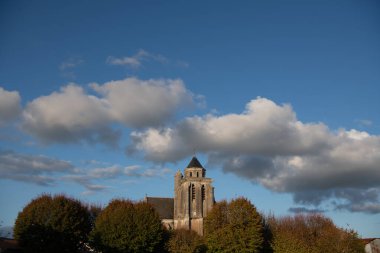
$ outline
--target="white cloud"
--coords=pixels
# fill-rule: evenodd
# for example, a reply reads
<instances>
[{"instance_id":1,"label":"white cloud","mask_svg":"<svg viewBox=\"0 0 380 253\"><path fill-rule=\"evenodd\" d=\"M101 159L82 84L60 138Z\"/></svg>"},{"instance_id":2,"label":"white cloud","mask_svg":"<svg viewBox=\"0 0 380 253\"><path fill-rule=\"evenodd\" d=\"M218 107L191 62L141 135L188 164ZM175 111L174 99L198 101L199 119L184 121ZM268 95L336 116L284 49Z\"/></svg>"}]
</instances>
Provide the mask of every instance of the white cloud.
<instances>
[{"instance_id":1,"label":"white cloud","mask_svg":"<svg viewBox=\"0 0 380 253\"><path fill-rule=\"evenodd\" d=\"M110 115L108 101L97 97L86 94L82 88L74 84L70 84L62 88L59 92L55 92L47 96L40 97L34 100L27 105L23 113L23 129L35 136L39 139L46 143L57 142L65 143L74 142L78 142L85 140L90 142L101 141L114 146L119 134L107 125L112 119Z\"/></svg>"},{"instance_id":2,"label":"white cloud","mask_svg":"<svg viewBox=\"0 0 380 253\"><path fill-rule=\"evenodd\" d=\"M258 98L247 104L245 112L238 114L230 114L219 116L210 115L187 118L173 127L160 129L152 128L142 131L136 131L131 134L132 144L129 151L142 151L145 155L146 159L158 162L176 161L191 155L194 150L208 154L210 164L222 167L224 171L234 173L275 191L293 193L295 201L299 203L319 205L323 202L332 198L341 200L335 204L351 211L365 211L372 212L380 202L378 193L375 198L369 199L367 194L362 200L363 206L367 206L368 210L353 208L354 202L345 195L338 194L338 190L347 191L352 188L358 191L374 188L379 190L380 174L380 136L376 136L355 130L347 131L343 129L336 132L329 130L327 126L321 123L304 123L298 120L290 105L278 105L266 98Z\"/></svg>"},{"instance_id":3,"label":"white cloud","mask_svg":"<svg viewBox=\"0 0 380 253\"><path fill-rule=\"evenodd\" d=\"M349 130L351 131L340 131L340 134L338 134L342 137L344 137L344 136L354 140L362 140L371 136L366 132L362 131L358 131L354 129Z\"/></svg>"},{"instance_id":4,"label":"white cloud","mask_svg":"<svg viewBox=\"0 0 380 253\"><path fill-rule=\"evenodd\" d=\"M20 103L21 99L19 93L16 91L8 91L0 87L0 126L9 122L17 118L21 112L21 108Z\"/></svg>"},{"instance_id":5,"label":"white cloud","mask_svg":"<svg viewBox=\"0 0 380 253\"><path fill-rule=\"evenodd\" d=\"M152 128L142 132L135 131L131 135L135 145L132 148L136 150L140 150L144 151L148 159L155 161L175 161L184 158L190 154L195 150L199 152L223 152L235 154L286 155L312 153L330 144L324 140L329 139L330 135L326 126L320 123L313 123L305 124L296 120L296 116L289 105L279 106L267 99L263 98L259 98L250 102L246 107L246 111L241 114L230 114L221 116L207 115L203 117L194 117L188 118L181 122L174 128L156 129Z\"/></svg>"},{"instance_id":6,"label":"white cloud","mask_svg":"<svg viewBox=\"0 0 380 253\"><path fill-rule=\"evenodd\" d=\"M111 116L115 121L122 122L126 125L134 127L140 127L158 125L172 117L179 108L193 104L193 95L185 87L184 83L180 80L160 79L141 80L134 78L129 78L124 80L108 82L102 85L93 84L92 88L103 96L105 100L109 103Z\"/></svg>"},{"instance_id":7,"label":"white cloud","mask_svg":"<svg viewBox=\"0 0 380 253\"><path fill-rule=\"evenodd\" d=\"M155 54L145 51L147 50L140 49L136 54L132 56L128 56L119 58L111 56L107 58L106 62L111 65L122 65L137 69L138 68L142 66L143 62L155 61L161 63L167 63L168 59L165 57L159 54Z\"/></svg>"},{"instance_id":8,"label":"white cloud","mask_svg":"<svg viewBox=\"0 0 380 253\"><path fill-rule=\"evenodd\" d=\"M193 96L185 87L181 80L141 80L134 78L129 78L122 80L108 82L102 85L92 83L91 87L98 93L98 96L87 94L83 88L75 84L70 84L47 96L38 97L27 105L23 113L23 129L46 143L58 142L63 143L87 141L88 142L101 142L112 146L116 146L121 133L110 126L114 123L121 123L130 127L142 127L159 125L173 117L178 110L193 103Z\"/></svg>"},{"instance_id":9,"label":"white cloud","mask_svg":"<svg viewBox=\"0 0 380 253\"><path fill-rule=\"evenodd\" d=\"M118 58L111 56L110 55L107 59L107 63L108 63L112 65L126 65L135 68L137 68L141 66L141 60L135 57L128 57Z\"/></svg>"},{"instance_id":10,"label":"white cloud","mask_svg":"<svg viewBox=\"0 0 380 253\"><path fill-rule=\"evenodd\" d=\"M163 55L159 54L152 53L142 49L139 49L136 54L129 56L120 57L108 56L105 62L110 65L126 66L127 67L136 70L150 63L157 63L168 66L180 68L189 68L189 63L185 61L181 60L175 60L169 59Z\"/></svg>"}]
</instances>

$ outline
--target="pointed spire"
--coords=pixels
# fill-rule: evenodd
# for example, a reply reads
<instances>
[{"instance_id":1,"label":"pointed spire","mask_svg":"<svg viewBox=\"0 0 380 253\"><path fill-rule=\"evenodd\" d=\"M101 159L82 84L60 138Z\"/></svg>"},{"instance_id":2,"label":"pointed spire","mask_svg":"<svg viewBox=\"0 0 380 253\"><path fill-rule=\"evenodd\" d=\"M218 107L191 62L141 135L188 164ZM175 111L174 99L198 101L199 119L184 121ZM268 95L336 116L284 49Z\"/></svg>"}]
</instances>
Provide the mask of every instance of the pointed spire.
<instances>
[{"instance_id":1,"label":"pointed spire","mask_svg":"<svg viewBox=\"0 0 380 253\"><path fill-rule=\"evenodd\" d=\"M179 168L177 172L176 171L175 177L182 177L183 176Z\"/></svg>"},{"instance_id":2,"label":"pointed spire","mask_svg":"<svg viewBox=\"0 0 380 253\"><path fill-rule=\"evenodd\" d=\"M194 156L188 165L187 168L201 168L205 169L204 168L195 156Z\"/></svg>"}]
</instances>

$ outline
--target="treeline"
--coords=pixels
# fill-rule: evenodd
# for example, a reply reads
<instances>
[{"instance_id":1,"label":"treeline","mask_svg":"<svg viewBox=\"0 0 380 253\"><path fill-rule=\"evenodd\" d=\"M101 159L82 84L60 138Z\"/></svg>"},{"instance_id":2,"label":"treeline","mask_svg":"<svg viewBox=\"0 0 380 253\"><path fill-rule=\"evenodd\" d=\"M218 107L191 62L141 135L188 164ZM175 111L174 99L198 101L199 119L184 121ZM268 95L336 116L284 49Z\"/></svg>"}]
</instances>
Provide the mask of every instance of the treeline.
<instances>
[{"instance_id":1,"label":"treeline","mask_svg":"<svg viewBox=\"0 0 380 253\"><path fill-rule=\"evenodd\" d=\"M134 202L127 200L113 200L103 209L97 206L85 205L79 201L62 195L42 195L29 203L18 215L14 229L14 235L26 253L33 252L45 253L82 252L124 253L135 252L142 253L147 252L182 253L224 252L301 253L324 253L341 252L350 253L363 252L364 248L355 232L337 227L331 220L319 214L300 215L277 218L273 216L264 217L258 213L254 205L245 198L238 198L229 202L225 201L218 202L205 220L203 238L193 231L181 230L167 231L162 225L158 215L152 206L144 202Z\"/></svg>"}]
</instances>

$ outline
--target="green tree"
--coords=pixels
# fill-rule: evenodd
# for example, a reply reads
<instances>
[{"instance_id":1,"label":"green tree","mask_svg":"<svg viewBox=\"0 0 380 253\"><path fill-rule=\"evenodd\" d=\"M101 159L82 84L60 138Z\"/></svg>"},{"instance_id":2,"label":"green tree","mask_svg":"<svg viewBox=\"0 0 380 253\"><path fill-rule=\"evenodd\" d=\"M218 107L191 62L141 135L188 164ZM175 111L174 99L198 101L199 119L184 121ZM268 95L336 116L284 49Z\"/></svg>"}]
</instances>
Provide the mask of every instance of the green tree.
<instances>
[{"instance_id":1,"label":"green tree","mask_svg":"<svg viewBox=\"0 0 380 253\"><path fill-rule=\"evenodd\" d=\"M20 245L24 248L26 252L79 252L87 240L88 233L90 232L91 226L90 216L87 208L82 205L80 201L69 198L63 195L52 196L48 195L43 195L31 201L19 214L15 222L14 233L15 239L19 241Z\"/></svg>"},{"instance_id":2,"label":"green tree","mask_svg":"<svg viewBox=\"0 0 380 253\"><path fill-rule=\"evenodd\" d=\"M209 252L260 252L263 247L263 229L262 218L250 201L244 198L238 198L228 203L224 201L216 204L205 220L205 234L207 245Z\"/></svg>"},{"instance_id":3,"label":"green tree","mask_svg":"<svg viewBox=\"0 0 380 253\"><path fill-rule=\"evenodd\" d=\"M273 234L272 247L274 253L291 253L295 252L306 253L326 253L341 252L350 253L363 252L363 248L357 235L354 231L345 230L337 227L332 221L332 220L320 214L311 214L307 215L297 215L292 217L290 216L270 220L270 226Z\"/></svg>"},{"instance_id":4,"label":"green tree","mask_svg":"<svg viewBox=\"0 0 380 253\"><path fill-rule=\"evenodd\" d=\"M206 246L202 237L198 235L195 231L182 229L178 229L180 230L175 230L171 232L170 238L167 244L168 251L171 253L201 253L206 252Z\"/></svg>"},{"instance_id":5,"label":"green tree","mask_svg":"<svg viewBox=\"0 0 380 253\"><path fill-rule=\"evenodd\" d=\"M109 204L99 215L95 222L95 227L91 234L91 241L93 246L104 253L113 252L118 253L141 252L155 252L158 248L160 246L163 235L163 227L158 215L152 206L143 202L136 203L126 200L112 200Z\"/></svg>"}]
</instances>

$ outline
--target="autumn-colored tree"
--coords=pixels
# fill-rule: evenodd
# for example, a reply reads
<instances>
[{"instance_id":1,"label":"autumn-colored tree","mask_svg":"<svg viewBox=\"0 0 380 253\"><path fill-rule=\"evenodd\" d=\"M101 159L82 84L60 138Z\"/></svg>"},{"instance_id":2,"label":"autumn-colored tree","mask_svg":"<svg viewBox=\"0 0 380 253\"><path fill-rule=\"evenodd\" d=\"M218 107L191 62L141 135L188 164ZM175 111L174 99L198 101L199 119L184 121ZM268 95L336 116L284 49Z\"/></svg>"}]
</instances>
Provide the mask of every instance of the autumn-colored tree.
<instances>
[{"instance_id":1,"label":"autumn-colored tree","mask_svg":"<svg viewBox=\"0 0 380 253\"><path fill-rule=\"evenodd\" d=\"M208 250L208 252L259 252L263 249L263 227L261 215L256 210L249 200L242 198L238 198L228 203L224 201L215 204L214 207L205 220L205 234Z\"/></svg>"},{"instance_id":2,"label":"autumn-colored tree","mask_svg":"<svg viewBox=\"0 0 380 253\"><path fill-rule=\"evenodd\" d=\"M19 214L15 222L14 233L15 239L19 241L20 245L24 248L25 252L38 252L42 253L55 252L80 252L83 245L87 240L88 233L90 232L91 226L90 215L87 208L82 205L80 201L69 198L63 195L52 196L48 195L43 195L31 201Z\"/></svg>"},{"instance_id":3,"label":"autumn-colored tree","mask_svg":"<svg viewBox=\"0 0 380 253\"><path fill-rule=\"evenodd\" d=\"M272 246L274 253L304 253L328 253L339 252L352 253L363 252L363 248L357 235L354 231L345 230L337 227L332 221L332 220L320 214L310 214L308 215L298 215L291 217L290 216L277 219L271 218L270 224L273 235Z\"/></svg>"},{"instance_id":4,"label":"autumn-colored tree","mask_svg":"<svg viewBox=\"0 0 380 253\"><path fill-rule=\"evenodd\" d=\"M200 236L195 232L191 230L179 229L180 230L175 230L171 232L170 238L167 244L168 251L171 253L201 253L206 252L206 247L203 238Z\"/></svg>"},{"instance_id":5,"label":"autumn-colored tree","mask_svg":"<svg viewBox=\"0 0 380 253\"><path fill-rule=\"evenodd\" d=\"M113 253L146 252L155 252L160 244L163 236L163 227L158 215L152 206L143 202L134 203L127 200L112 200L109 204L99 215L95 222L95 227L91 234L91 241L93 246L104 253L113 252Z\"/></svg>"}]
</instances>

